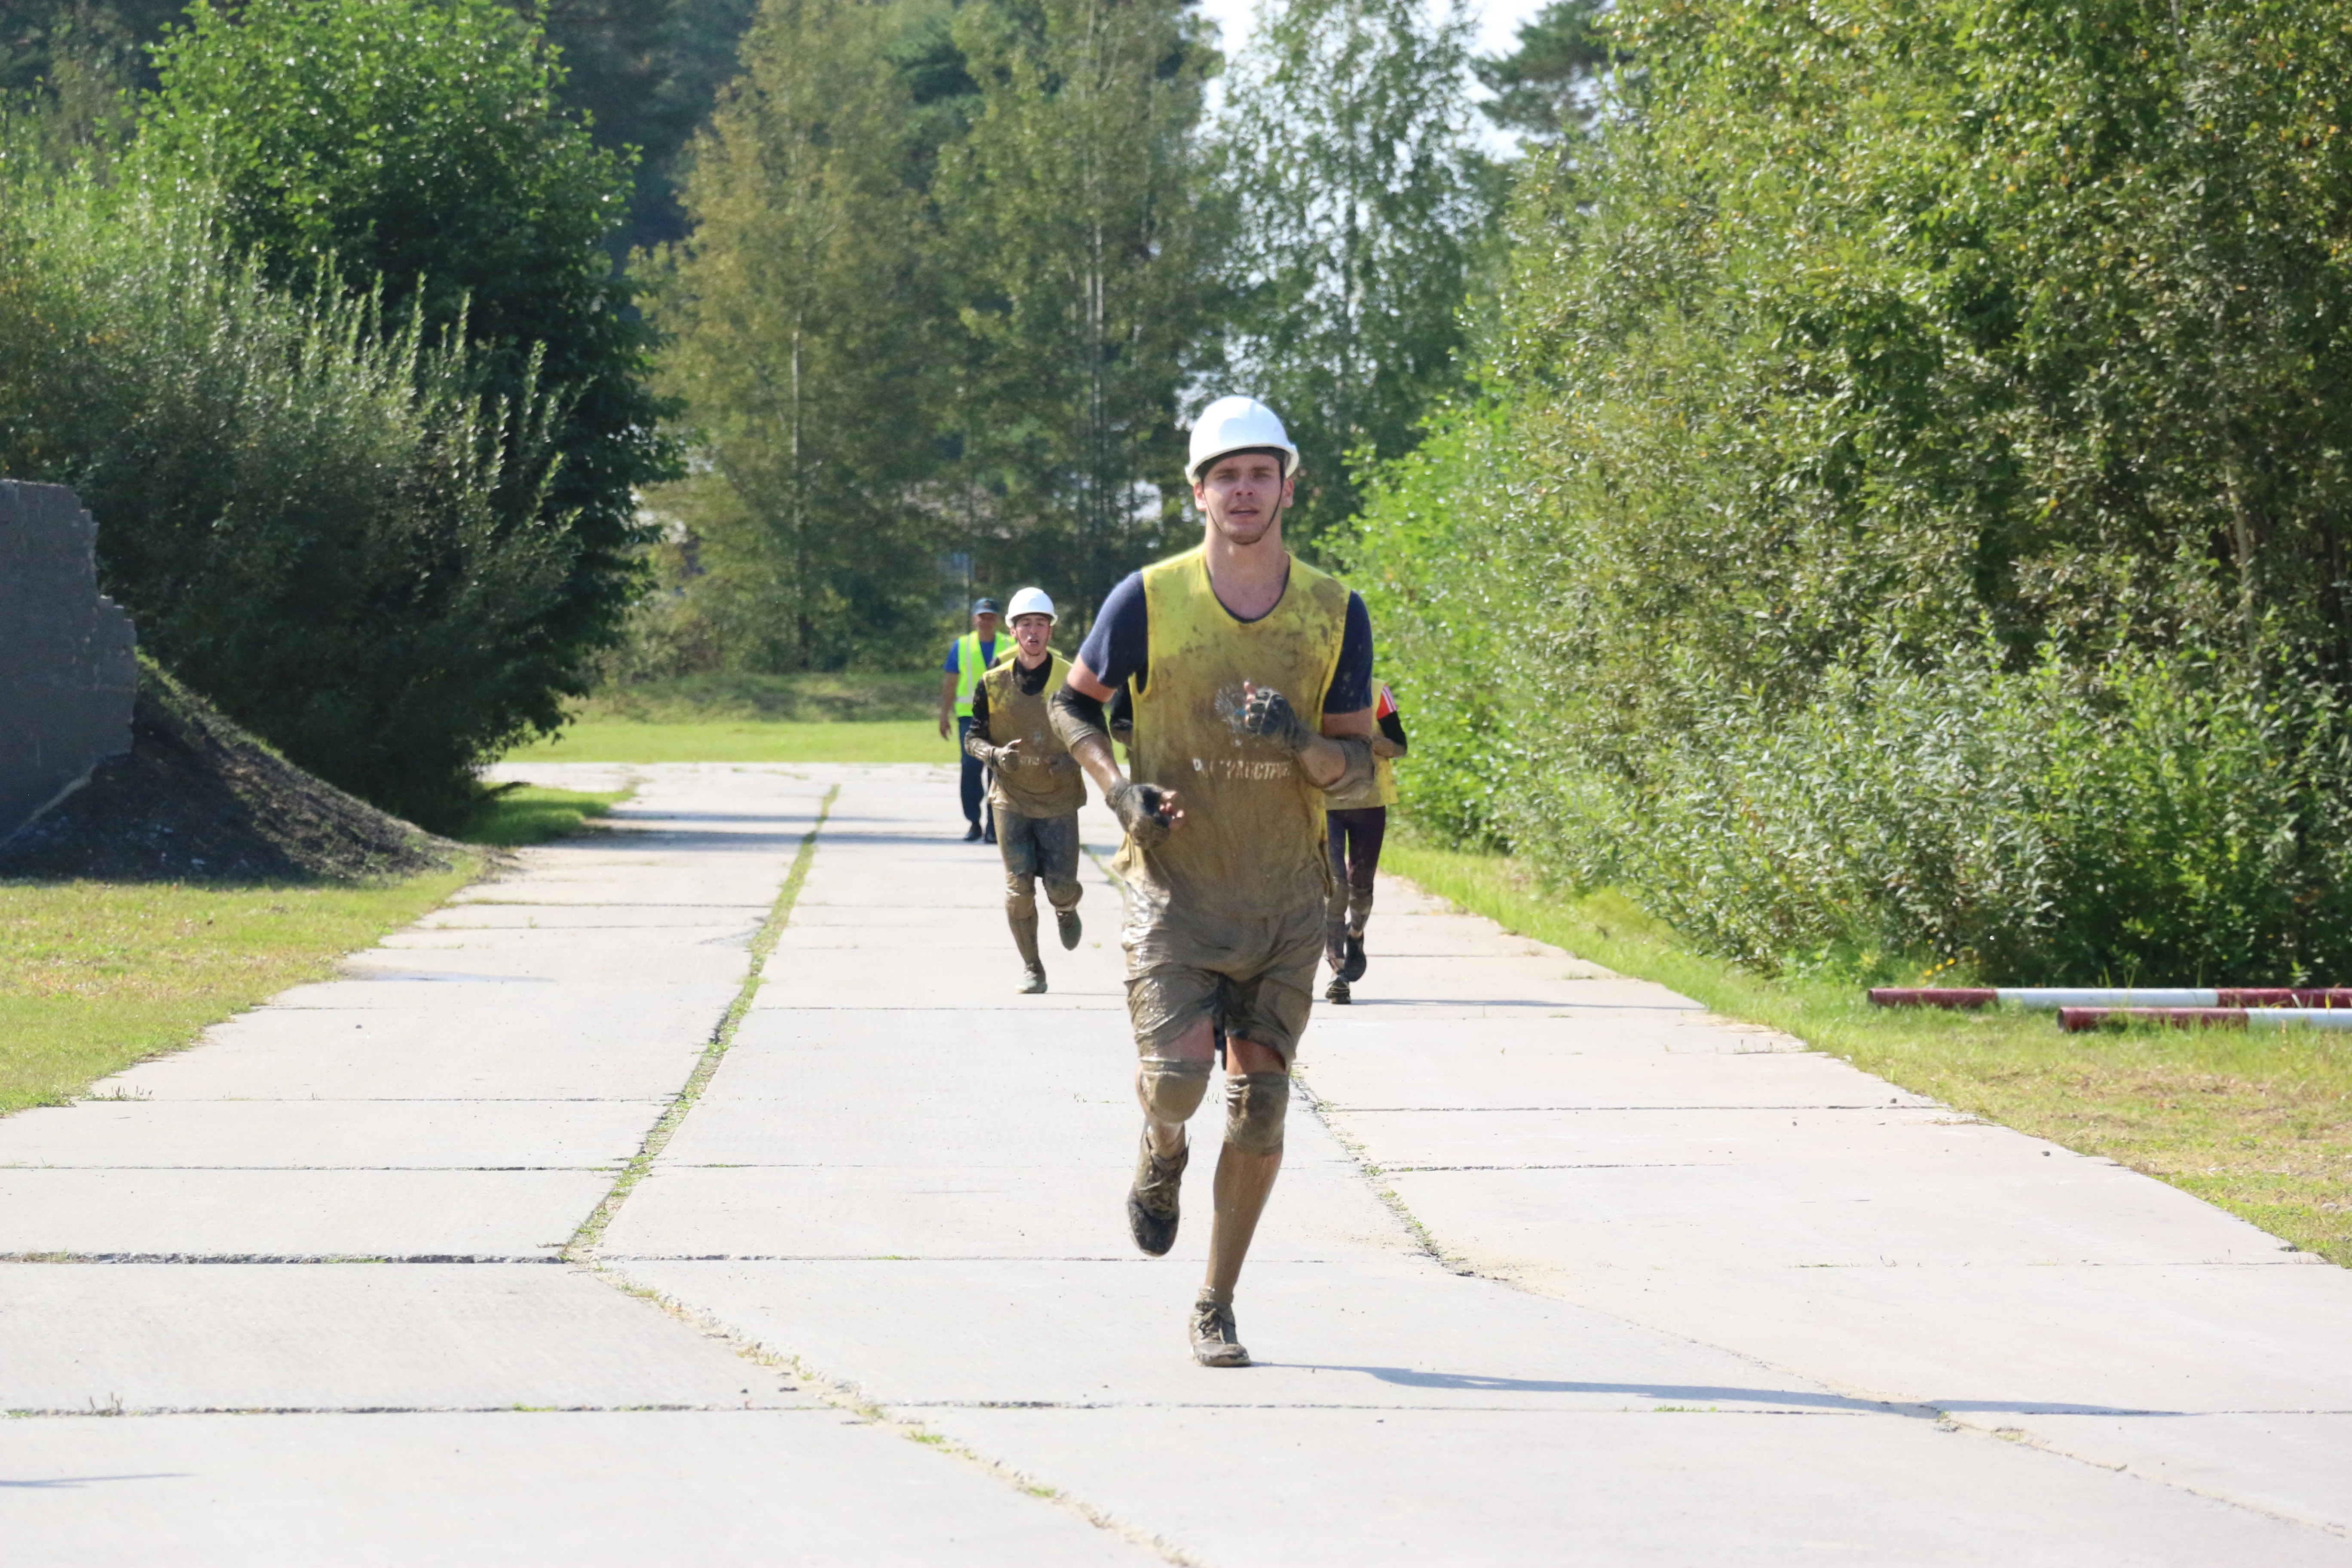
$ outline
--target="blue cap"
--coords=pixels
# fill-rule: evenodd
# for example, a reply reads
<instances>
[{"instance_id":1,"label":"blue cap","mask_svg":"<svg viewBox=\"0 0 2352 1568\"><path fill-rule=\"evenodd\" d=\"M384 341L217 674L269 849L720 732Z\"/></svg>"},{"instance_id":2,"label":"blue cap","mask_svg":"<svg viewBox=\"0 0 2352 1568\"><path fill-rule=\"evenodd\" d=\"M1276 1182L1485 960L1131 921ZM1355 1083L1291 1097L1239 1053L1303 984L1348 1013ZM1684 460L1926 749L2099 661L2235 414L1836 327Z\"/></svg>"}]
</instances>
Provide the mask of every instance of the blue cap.
<instances>
[{"instance_id":1,"label":"blue cap","mask_svg":"<svg viewBox=\"0 0 2352 1568\"><path fill-rule=\"evenodd\" d=\"M998 602L992 598L982 597L975 602L972 610L974 616L984 614L1003 614Z\"/></svg>"}]
</instances>

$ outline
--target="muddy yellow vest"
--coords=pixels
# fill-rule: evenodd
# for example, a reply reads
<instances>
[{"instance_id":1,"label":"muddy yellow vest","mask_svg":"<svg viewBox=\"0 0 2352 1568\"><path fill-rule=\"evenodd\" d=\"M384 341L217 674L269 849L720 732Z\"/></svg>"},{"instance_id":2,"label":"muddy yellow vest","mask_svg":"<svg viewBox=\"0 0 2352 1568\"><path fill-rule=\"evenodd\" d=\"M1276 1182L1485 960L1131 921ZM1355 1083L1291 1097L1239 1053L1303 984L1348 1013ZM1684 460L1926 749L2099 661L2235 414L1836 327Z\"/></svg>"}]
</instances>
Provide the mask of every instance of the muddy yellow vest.
<instances>
[{"instance_id":1,"label":"muddy yellow vest","mask_svg":"<svg viewBox=\"0 0 2352 1568\"><path fill-rule=\"evenodd\" d=\"M955 645L958 651L957 679L954 713L958 718L970 718L973 712L972 694L986 669L982 660L981 638L976 632L964 634ZM1000 656L1011 647L1010 638L1001 634L990 645Z\"/></svg>"},{"instance_id":2,"label":"muddy yellow vest","mask_svg":"<svg viewBox=\"0 0 2352 1568\"><path fill-rule=\"evenodd\" d=\"M1135 691L1131 776L1178 791L1185 826L1149 851L1127 843L1115 867L1143 904L1177 906L1186 916L1261 917L1320 904L1328 889L1322 795L1276 742L1238 733L1227 721L1242 705L1244 681L1282 691L1311 729L1319 729L1323 700L1340 658L1349 596L1344 584L1293 557L1283 597L1264 618L1244 623L1226 610L1213 590L1201 549L1146 567L1141 574L1149 618L1149 659L1144 686Z\"/></svg>"},{"instance_id":3,"label":"muddy yellow vest","mask_svg":"<svg viewBox=\"0 0 2352 1568\"><path fill-rule=\"evenodd\" d=\"M992 772L991 799L996 805L1028 817L1052 817L1072 814L1085 805L1086 793L1083 774L1049 722L1048 703L1064 682L1070 663L1060 655L1049 652L1049 669L1042 690L1032 696L1020 689L1017 657L1009 657L989 668L983 681L989 700L988 742L999 747L1018 740L1022 762L1015 769Z\"/></svg>"}]
</instances>

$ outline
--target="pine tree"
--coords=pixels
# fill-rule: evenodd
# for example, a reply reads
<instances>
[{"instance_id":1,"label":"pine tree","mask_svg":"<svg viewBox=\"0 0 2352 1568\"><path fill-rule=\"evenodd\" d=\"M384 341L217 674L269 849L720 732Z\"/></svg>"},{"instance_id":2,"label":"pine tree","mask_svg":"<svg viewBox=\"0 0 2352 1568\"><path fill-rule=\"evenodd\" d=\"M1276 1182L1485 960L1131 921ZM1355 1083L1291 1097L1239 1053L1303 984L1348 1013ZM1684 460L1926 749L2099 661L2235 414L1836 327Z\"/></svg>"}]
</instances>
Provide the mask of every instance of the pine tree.
<instances>
[{"instance_id":1,"label":"pine tree","mask_svg":"<svg viewBox=\"0 0 2352 1568\"><path fill-rule=\"evenodd\" d=\"M1494 175L1470 138L1465 18L1459 6L1433 19L1415 0L1262 0L1249 43L1232 69L1221 129L1228 181L1241 212L1241 240L1233 256L1234 281L1244 297L1232 389L1262 396L1283 416L1307 462L1289 535L1301 542L1354 513L1360 494L1355 474L1367 460L1400 458L1417 441L1419 420L1459 381L1460 311L1492 221Z\"/></svg>"}]
</instances>

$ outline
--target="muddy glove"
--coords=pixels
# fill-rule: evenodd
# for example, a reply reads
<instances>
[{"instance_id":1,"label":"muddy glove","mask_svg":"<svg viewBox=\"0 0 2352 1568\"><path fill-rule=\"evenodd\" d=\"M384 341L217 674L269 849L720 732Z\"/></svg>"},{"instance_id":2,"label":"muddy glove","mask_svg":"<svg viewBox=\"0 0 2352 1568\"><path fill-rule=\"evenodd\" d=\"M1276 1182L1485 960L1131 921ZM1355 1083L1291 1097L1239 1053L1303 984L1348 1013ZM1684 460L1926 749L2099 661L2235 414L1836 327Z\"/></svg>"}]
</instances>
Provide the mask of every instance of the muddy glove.
<instances>
[{"instance_id":1,"label":"muddy glove","mask_svg":"<svg viewBox=\"0 0 2352 1568\"><path fill-rule=\"evenodd\" d=\"M1242 732L1271 740L1295 757L1318 738L1284 695L1267 688L1253 687L1231 721L1234 727Z\"/></svg>"},{"instance_id":2,"label":"muddy glove","mask_svg":"<svg viewBox=\"0 0 2352 1568\"><path fill-rule=\"evenodd\" d=\"M1154 784L1122 782L1108 792L1105 801L1124 827L1129 837L1139 847L1150 847L1165 840L1169 831L1164 792Z\"/></svg>"},{"instance_id":3,"label":"muddy glove","mask_svg":"<svg viewBox=\"0 0 2352 1568\"><path fill-rule=\"evenodd\" d=\"M992 754L989 759L990 764L1000 773L1014 772L1022 765L1024 757L1018 750L1021 742L1017 740L993 749Z\"/></svg>"}]
</instances>

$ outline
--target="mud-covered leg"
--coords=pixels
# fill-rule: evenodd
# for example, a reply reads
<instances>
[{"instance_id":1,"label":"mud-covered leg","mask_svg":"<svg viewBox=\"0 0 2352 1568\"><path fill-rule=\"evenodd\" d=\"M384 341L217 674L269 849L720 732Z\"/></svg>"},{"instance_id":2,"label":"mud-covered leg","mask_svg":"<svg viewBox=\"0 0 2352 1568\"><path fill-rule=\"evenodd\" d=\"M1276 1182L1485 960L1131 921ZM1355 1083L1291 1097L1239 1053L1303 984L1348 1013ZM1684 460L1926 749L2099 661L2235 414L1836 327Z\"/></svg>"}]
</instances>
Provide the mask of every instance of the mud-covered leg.
<instances>
[{"instance_id":1,"label":"mud-covered leg","mask_svg":"<svg viewBox=\"0 0 2352 1568\"><path fill-rule=\"evenodd\" d=\"M1342 814L1332 813L1328 821L1328 846L1331 869L1330 890L1327 899L1325 930L1325 959L1332 977L1325 992L1326 1000L1344 1005L1351 1001L1349 981L1343 977L1347 962L1346 937L1349 891L1345 852L1346 831Z\"/></svg>"},{"instance_id":2,"label":"mud-covered leg","mask_svg":"<svg viewBox=\"0 0 2352 1568\"><path fill-rule=\"evenodd\" d=\"M1084 931L1076 908L1085 891L1076 876L1080 848L1076 815L1073 813L1058 817L1039 820L1034 825L1038 868L1048 899L1055 911L1059 939L1065 951L1076 948Z\"/></svg>"},{"instance_id":3,"label":"mud-covered leg","mask_svg":"<svg viewBox=\"0 0 2352 1568\"><path fill-rule=\"evenodd\" d=\"M1194 1357L1206 1366L1245 1366L1250 1359L1237 1338L1232 1306L1242 1267L1282 1164L1284 1124L1289 1094L1288 1074L1278 1070L1227 1074L1225 1137L1214 1178L1214 1205L1207 1273L1193 1314ZM1272 1053L1232 1050L1233 1045L1250 1046L1244 1041L1229 1043L1229 1060Z\"/></svg>"},{"instance_id":4,"label":"mud-covered leg","mask_svg":"<svg viewBox=\"0 0 2352 1568\"><path fill-rule=\"evenodd\" d=\"M1350 984L1362 978L1369 965L1364 938L1373 904L1378 866L1384 840L1387 812L1384 806L1351 813L1350 851L1346 870L1347 917L1345 937L1345 963L1340 972Z\"/></svg>"},{"instance_id":5,"label":"mud-covered leg","mask_svg":"<svg viewBox=\"0 0 2352 1568\"><path fill-rule=\"evenodd\" d=\"M1140 1249L1155 1257L1166 1254L1175 1239L1180 1215L1179 1199L1181 1177L1189 1163L1189 1144L1183 1126L1205 1097L1211 1065L1209 1026L1204 1019L1200 1026L1158 1052L1144 1055L1139 1061L1135 1087L1146 1120L1137 1170L1127 1204L1131 1233Z\"/></svg>"},{"instance_id":6,"label":"mud-covered leg","mask_svg":"<svg viewBox=\"0 0 2352 1568\"><path fill-rule=\"evenodd\" d=\"M1006 875L1006 915L1024 968L1024 978L1016 989L1023 994L1041 994L1048 987L1037 944L1038 911L1034 894L1036 858L1031 819L1000 809L996 814L999 825L998 843Z\"/></svg>"}]
</instances>

